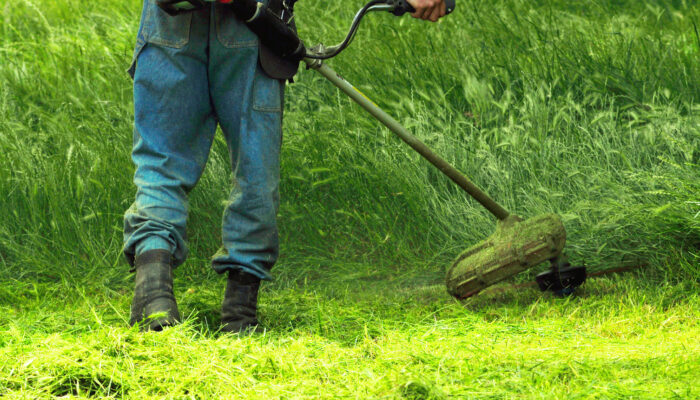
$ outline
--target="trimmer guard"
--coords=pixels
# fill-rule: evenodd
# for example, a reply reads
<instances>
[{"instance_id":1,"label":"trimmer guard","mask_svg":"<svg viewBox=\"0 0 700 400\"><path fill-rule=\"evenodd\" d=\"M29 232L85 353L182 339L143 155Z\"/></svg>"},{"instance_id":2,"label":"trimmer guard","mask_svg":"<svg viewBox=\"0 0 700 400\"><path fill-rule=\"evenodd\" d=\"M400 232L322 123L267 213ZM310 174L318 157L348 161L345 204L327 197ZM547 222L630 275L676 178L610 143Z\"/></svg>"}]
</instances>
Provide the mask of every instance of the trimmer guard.
<instances>
[{"instance_id":1,"label":"trimmer guard","mask_svg":"<svg viewBox=\"0 0 700 400\"><path fill-rule=\"evenodd\" d=\"M559 216L555 214L545 214L522 221L519 217L512 215L498 222L495 233L485 240L473 246L459 255L447 273L446 282L448 292L458 298L466 298L474 295L489 286L548 260L558 257L564 248L566 240L566 231Z\"/></svg>"}]
</instances>

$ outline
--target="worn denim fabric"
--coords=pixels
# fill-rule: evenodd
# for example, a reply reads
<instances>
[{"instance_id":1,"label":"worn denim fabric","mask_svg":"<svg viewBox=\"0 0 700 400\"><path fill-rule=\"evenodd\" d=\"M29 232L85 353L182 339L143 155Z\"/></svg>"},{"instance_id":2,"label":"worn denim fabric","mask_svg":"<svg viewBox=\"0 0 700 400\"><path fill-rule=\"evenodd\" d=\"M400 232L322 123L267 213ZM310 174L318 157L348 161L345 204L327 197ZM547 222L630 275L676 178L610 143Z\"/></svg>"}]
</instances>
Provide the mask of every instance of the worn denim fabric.
<instances>
[{"instance_id":1,"label":"worn denim fabric","mask_svg":"<svg viewBox=\"0 0 700 400\"><path fill-rule=\"evenodd\" d=\"M124 253L133 266L134 256L153 249L171 250L175 266L184 262L187 255L186 234L188 195L203 173L218 123L222 128L229 151L235 182L223 214L222 249L213 257L212 266L219 274L229 270L242 270L264 279L271 279L269 272L278 257L278 235L276 217L279 201L278 191L283 93L283 83L266 75L258 64L258 38L223 5L213 5L197 12L171 17L157 7L154 0L145 0L132 66L129 71L134 79L135 125L132 158L136 168L134 179L137 190L135 200L124 216Z\"/></svg>"}]
</instances>

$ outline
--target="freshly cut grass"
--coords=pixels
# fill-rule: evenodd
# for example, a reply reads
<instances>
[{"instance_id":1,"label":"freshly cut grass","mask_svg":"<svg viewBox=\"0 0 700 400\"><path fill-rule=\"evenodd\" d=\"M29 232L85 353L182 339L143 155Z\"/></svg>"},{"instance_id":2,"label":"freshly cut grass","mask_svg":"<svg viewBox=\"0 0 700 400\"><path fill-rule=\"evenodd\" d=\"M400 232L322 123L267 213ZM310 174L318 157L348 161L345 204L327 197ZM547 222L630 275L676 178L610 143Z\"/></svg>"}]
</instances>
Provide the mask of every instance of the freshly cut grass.
<instances>
[{"instance_id":1,"label":"freshly cut grass","mask_svg":"<svg viewBox=\"0 0 700 400\"><path fill-rule=\"evenodd\" d=\"M215 333L216 317L207 314L216 307L223 287L216 281L203 286L180 286L181 307L189 316L185 324L161 333L141 334L124 326L128 294L90 293L75 287L59 311L44 296L68 292L64 289L36 286L40 298L23 301L23 313L5 313L1 321L5 327L0 345L0 393L5 397L43 398L57 396L132 398L414 398L419 399L527 397L531 398L697 398L700 357L697 287L689 285L657 287L640 283L638 275L591 280L577 298L556 299L530 289L482 295L463 304L449 299L441 286L421 286L399 289L385 285L383 291L348 284L346 289L318 283L291 289L266 288L261 299L263 323L269 331L259 336L239 338Z\"/></svg>"}]
</instances>

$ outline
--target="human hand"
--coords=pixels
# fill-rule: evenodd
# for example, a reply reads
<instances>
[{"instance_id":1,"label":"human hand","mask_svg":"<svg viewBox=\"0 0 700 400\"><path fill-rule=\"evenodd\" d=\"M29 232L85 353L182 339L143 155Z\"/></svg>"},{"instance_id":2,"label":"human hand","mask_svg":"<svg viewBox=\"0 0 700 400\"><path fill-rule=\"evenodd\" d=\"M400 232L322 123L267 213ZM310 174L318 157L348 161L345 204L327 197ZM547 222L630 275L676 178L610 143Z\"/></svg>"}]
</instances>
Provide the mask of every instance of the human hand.
<instances>
[{"instance_id":1,"label":"human hand","mask_svg":"<svg viewBox=\"0 0 700 400\"><path fill-rule=\"evenodd\" d=\"M435 22L446 14L446 6L444 0L406 0L416 11L411 14L414 18L418 18Z\"/></svg>"}]
</instances>

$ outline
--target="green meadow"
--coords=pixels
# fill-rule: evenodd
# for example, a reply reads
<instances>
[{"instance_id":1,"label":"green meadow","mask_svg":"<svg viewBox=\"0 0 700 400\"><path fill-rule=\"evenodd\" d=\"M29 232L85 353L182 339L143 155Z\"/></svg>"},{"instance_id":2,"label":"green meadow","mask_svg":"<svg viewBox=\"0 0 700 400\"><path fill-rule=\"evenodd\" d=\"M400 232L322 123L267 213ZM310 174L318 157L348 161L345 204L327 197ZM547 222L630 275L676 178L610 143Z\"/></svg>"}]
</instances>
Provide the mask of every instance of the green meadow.
<instances>
[{"instance_id":1,"label":"green meadow","mask_svg":"<svg viewBox=\"0 0 700 400\"><path fill-rule=\"evenodd\" d=\"M189 260L175 271L175 292L185 323L158 333L141 333L127 325L134 278L121 254L122 216L134 197L130 153L133 125L132 85L128 75L142 2L0 0L0 397L11 399L63 398L282 399L313 398L463 399L472 398L700 398L700 5L693 0L482 0L458 1L455 13L434 24L381 12L366 16L351 48L327 63L514 213L526 217L556 211L568 229L566 252L573 264L586 265L591 273L624 266L629 272L592 278L573 296L561 299L522 284L546 268L536 267L468 300L456 301L445 291L444 276L456 254L493 233L495 219L317 73L303 68L286 91L280 212L281 258L261 292L259 316L266 332L247 338L217 333L225 279L211 270L208 262L220 245L220 215L233 183L225 141L218 135L204 176L190 197ZM341 42L361 1L299 0L297 23L306 44Z\"/></svg>"}]
</instances>

